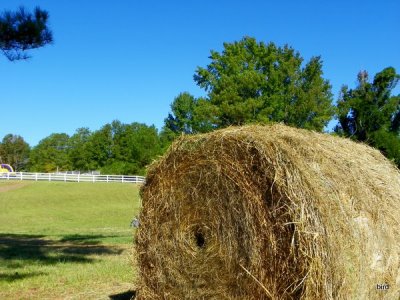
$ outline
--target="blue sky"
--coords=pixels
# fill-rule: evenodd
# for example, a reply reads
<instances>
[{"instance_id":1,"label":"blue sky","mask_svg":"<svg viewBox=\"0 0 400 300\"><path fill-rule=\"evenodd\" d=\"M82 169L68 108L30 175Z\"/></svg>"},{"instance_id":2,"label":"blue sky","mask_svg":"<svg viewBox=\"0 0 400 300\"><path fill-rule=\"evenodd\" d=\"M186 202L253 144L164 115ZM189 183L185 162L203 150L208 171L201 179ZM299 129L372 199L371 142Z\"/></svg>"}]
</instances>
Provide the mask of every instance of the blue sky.
<instances>
[{"instance_id":1,"label":"blue sky","mask_svg":"<svg viewBox=\"0 0 400 300\"><path fill-rule=\"evenodd\" d=\"M97 130L103 125L117 119L124 123L141 122L161 128L173 100L180 92L187 91L199 97L205 93L193 82L193 75L198 65L204 67L209 63L210 49L221 51L223 42L233 42L247 35L267 43L271 41L280 46L288 44L298 51L307 62L313 56L320 55L323 60L324 78L329 79L336 101L341 85L346 84L354 88L358 71L365 68L371 76L388 66L393 66L400 74L400 0L373 1L369 0L358 1L216 1L138 1L120 0L116 1L74 0L8 0L1 3L0 10L14 10L23 4L28 10L38 5L50 13L50 24L55 40L55 44L31 52L32 57L29 61L9 62L4 56L0 56L0 101L2 109L0 131L0 139L8 133L21 135L32 146L52 133L64 132L71 135L80 127L88 127L92 130Z\"/></svg>"}]
</instances>

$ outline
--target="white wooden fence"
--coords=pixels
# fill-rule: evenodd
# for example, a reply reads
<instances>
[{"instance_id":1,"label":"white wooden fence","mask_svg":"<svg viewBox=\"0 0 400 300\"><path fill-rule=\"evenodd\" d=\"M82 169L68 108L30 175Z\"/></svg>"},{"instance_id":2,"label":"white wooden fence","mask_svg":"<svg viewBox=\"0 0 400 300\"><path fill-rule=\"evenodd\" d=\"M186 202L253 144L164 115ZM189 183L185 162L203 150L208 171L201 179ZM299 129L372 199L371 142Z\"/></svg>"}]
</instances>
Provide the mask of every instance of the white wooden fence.
<instances>
[{"instance_id":1,"label":"white wooden fence","mask_svg":"<svg viewBox=\"0 0 400 300\"><path fill-rule=\"evenodd\" d=\"M39 173L17 172L8 172L6 173L0 173L0 180L20 180L43 181L53 181L76 182L111 182L134 183L144 183L146 178L142 176L126 175L102 175L80 174L73 174L51 173Z\"/></svg>"}]
</instances>

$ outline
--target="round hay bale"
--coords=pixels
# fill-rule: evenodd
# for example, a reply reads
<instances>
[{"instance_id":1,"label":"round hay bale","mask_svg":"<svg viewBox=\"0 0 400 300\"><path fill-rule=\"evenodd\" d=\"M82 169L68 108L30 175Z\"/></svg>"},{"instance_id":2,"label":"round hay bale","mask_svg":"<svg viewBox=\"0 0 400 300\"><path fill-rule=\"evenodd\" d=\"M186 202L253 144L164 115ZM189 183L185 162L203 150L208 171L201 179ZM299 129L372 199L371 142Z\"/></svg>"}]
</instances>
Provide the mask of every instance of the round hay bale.
<instances>
[{"instance_id":1,"label":"round hay bale","mask_svg":"<svg viewBox=\"0 0 400 300\"><path fill-rule=\"evenodd\" d=\"M268 126L249 126L225 129L202 135L184 137L173 144L165 156L150 167L146 183L141 190L142 206L137 241L139 277L138 299L398 299L400 291L399 262L400 249L400 172L380 152L369 147L349 140L277 124Z\"/></svg>"}]
</instances>

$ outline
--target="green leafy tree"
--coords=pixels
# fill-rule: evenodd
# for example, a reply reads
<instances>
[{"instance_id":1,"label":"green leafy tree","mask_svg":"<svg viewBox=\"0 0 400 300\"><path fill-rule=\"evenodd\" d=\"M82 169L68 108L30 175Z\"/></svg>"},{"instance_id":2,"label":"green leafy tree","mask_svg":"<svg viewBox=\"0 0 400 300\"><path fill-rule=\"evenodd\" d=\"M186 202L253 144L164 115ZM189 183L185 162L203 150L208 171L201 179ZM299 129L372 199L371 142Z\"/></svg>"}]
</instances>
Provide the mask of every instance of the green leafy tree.
<instances>
[{"instance_id":1,"label":"green leafy tree","mask_svg":"<svg viewBox=\"0 0 400 300\"><path fill-rule=\"evenodd\" d=\"M11 61L15 60L26 59L30 57L26 51L42 47L53 42L53 38L52 33L47 24L48 22L49 16L48 12L37 7L34 9L33 13L29 13L22 7L15 12L6 11L0 15L0 48L4 55Z\"/></svg>"},{"instance_id":2,"label":"green leafy tree","mask_svg":"<svg viewBox=\"0 0 400 300\"><path fill-rule=\"evenodd\" d=\"M113 153L113 137L112 128L110 124L106 124L100 129L94 132L87 143L87 148L88 152L89 162L91 169L95 170L99 170L106 165L112 163Z\"/></svg>"},{"instance_id":3,"label":"green leafy tree","mask_svg":"<svg viewBox=\"0 0 400 300\"><path fill-rule=\"evenodd\" d=\"M377 73L372 82L369 82L368 74L365 70L358 74L358 86L354 89L350 89L346 86L342 87L341 94L337 106L337 118L339 122L335 129L338 134L349 137L356 140L364 142L381 150L390 158L394 159L397 164L400 165L400 95L392 95L392 91L396 86L400 78L395 69L390 66Z\"/></svg>"},{"instance_id":4,"label":"green leafy tree","mask_svg":"<svg viewBox=\"0 0 400 300\"><path fill-rule=\"evenodd\" d=\"M171 112L164 121L164 126L160 136L163 149L169 146L172 141L179 135L183 133L188 134L207 132L217 128L216 121L217 110L215 106L210 105L209 101L204 98L197 98L186 92L185 92L178 95L171 104Z\"/></svg>"},{"instance_id":5,"label":"green leafy tree","mask_svg":"<svg viewBox=\"0 0 400 300\"><path fill-rule=\"evenodd\" d=\"M64 133L54 133L40 141L37 146L33 148L30 154L30 169L35 172L45 172L66 171L71 170L72 166L69 157L70 144L69 143L69 136Z\"/></svg>"},{"instance_id":6,"label":"green leafy tree","mask_svg":"<svg viewBox=\"0 0 400 300\"><path fill-rule=\"evenodd\" d=\"M197 101L194 96L186 92L180 94L176 97L171 105L171 109L172 111L165 120L165 126L173 132L180 132L189 134L193 133L195 125L195 108L197 104Z\"/></svg>"},{"instance_id":7,"label":"green leafy tree","mask_svg":"<svg viewBox=\"0 0 400 300\"><path fill-rule=\"evenodd\" d=\"M106 170L111 167L115 174L145 174L145 168L155 157L161 153L160 141L156 127L135 122L131 124L122 124L115 120L112 124L115 129L113 139L113 157L112 164L106 166ZM105 168L101 169L104 173Z\"/></svg>"},{"instance_id":8,"label":"green leafy tree","mask_svg":"<svg viewBox=\"0 0 400 300\"><path fill-rule=\"evenodd\" d=\"M109 140L108 147L109 154L107 159L100 169L102 173L107 174L134 174L138 173L138 169L137 162L129 155L127 155L129 151L128 147L130 146L129 142L129 138L127 132L129 126L126 124L124 124L117 120L114 120L111 124L107 124L108 134Z\"/></svg>"},{"instance_id":9,"label":"green leafy tree","mask_svg":"<svg viewBox=\"0 0 400 300\"><path fill-rule=\"evenodd\" d=\"M30 148L23 138L19 135L7 134L3 139L0 145L0 160L2 163L6 163L11 165L15 171L24 171L27 164L28 163Z\"/></svg>"},{"instance_id":10,"label":"green leafy tree","mask_svg":"<svg viewBox=\"0 0 400 300\"><path fill-rule=\"evenodd\" d=\"M91 163L89 152L90 153L88 148L90 139L92 134L88 128L78 128L75 133L75 134L71 136L69 143L70 146L69 157L73 170L88 171L94 169Z\"/></svg>"},{"instance_id":11,"label":"green leafy tree","mask_svg":"<svg viewBox=\"0 0 400 300\"><path fill-rule=\"evenodd\" d=\"M33 148L30 154L30 170L37 172L48 172L72 170L80 171L84 172L97 170L104 174L119 174L144 175L146 171L146 166L152 162L158 155L162 154L163 149L160 137L154 125L150 126L140 123L124 124L117 120L110 124L106 124L97 131L92 132L87 128L80 128L76 130L75 134L70 137L65 134L53 134L39 142L37 146Z\"/></svg>"},{"instance_id":12,"label":"green leafy tree","mask_svg":"<svg viewBox=\"0 0 400 300\"><path fill-rule=\"evenodd\" d=\"M289 46L278 47L273 43L266 44L262 42L258 43L254 38L246 37L240 41L232 43L224 43L224 49L222 53L211 51L211 63L205 68L199 67L194 76L195 82L208 93L208 98L201 101L196 107L201 113L203 123L208 130L219 127L225 127L231 125L240 125L255 122L283 122L289 125L322 131L332 117L334 112L332 101L331 85L323 77L321 57L313 57L305 65L299 53Z\"/></svg>"},{"instance_id":13,"label":"green leafy tree","mask_svg":"<svg viewBox=\"0 0 400 300\"><path fill-rule=\"evenodd\" d=\"M146 166L150 164L157 156L161 154L161 150L160 139L157 130L154 125L148 126L144 124L137 123L133 123L128 127L128 131L131 135L129 147L125 148L129 150L128 155L131 154L132 160L136 161L139 167L139 173L143 175L145 171Z\"/></svg>"},{"instance_id":14,"label":"green leafy tree","mask_svg":"<svg viewBox=\"0 0 400 300\"><path fill-rule=\"evenodd\" d=\"M117 120L110 124L106 124L99 130L93 133L85 145L86 152L85 156L90 165L93 169L100 170L104 174L145 174L145 168L157 155L161 154L162 149L159 136L157 130L154 126L148 126L140 123L124 124Z\"/></svg>"}]
</instances>

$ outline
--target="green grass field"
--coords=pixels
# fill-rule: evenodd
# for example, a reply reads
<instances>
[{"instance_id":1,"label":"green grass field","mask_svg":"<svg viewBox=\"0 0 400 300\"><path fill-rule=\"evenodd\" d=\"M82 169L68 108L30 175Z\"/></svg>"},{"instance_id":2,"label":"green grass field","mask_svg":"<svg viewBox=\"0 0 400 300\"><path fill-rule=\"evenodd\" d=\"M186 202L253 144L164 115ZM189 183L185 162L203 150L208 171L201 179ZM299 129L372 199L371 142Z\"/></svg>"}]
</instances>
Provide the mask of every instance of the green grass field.
<instances>
[{"instance_id":1,"label":"green grass field","mask_svg":"<svg viewBox=\"0 0 400 300\"><path fill-rule=\"evenodd\" d=\"M0 182L0 299L128 299L134 288L135 273L134 266L133 237L134 231L130 226L130 221L138 213L140 206L138 194L138 186L132 184L112 183L69 183L47 182Z\"/></svg>"}]
</instances>

